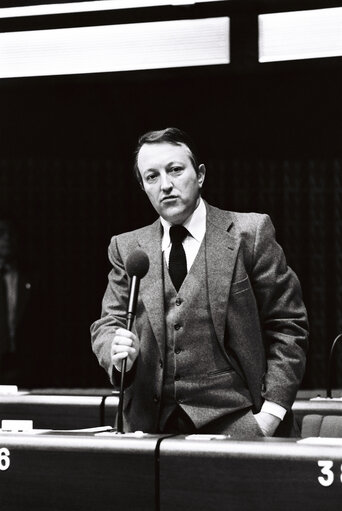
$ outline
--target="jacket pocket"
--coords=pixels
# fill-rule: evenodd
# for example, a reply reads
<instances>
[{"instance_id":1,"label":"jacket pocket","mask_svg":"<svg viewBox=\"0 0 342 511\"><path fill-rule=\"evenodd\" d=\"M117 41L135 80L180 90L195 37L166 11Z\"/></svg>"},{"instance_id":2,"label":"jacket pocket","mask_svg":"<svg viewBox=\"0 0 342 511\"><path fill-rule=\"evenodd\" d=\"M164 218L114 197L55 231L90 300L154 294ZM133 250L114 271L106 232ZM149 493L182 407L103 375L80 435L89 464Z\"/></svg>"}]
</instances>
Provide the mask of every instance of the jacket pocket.
<instances>
[{"instance_id":1,"label":"jacket pocket","mask_svg":"<svg viewBox=\"0 0 342 511\"><path fill-rule=\"evenodd\" d=\"M208 377L222 375L233 371L235 370L231 367L227 368L226 368L214 370L207 373L207 375Z\"/></svg>"},{"instance_id":2,"label":"jacket pocket","mask_svg":"<svg viewBox=\"0 0 342 511\"><path fill-rule=\"evenodd\" d=\"M242 292L250 289L250 284L248 276L245 277L245 278L236 282L233 282L231 285L231 289L230 293L233 294L241 293Z\"/></svg>"}]
</instances>

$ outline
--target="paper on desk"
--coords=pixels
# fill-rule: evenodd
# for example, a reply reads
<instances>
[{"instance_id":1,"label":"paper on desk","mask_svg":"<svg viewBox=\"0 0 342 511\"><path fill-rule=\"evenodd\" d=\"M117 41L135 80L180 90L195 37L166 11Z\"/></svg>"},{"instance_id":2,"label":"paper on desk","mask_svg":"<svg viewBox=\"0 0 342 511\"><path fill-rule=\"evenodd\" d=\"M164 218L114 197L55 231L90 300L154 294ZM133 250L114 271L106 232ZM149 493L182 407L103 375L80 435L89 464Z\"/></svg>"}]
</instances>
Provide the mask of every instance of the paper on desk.
<instances>
[{"instance_id":1,"label":"paper on desk","mask_svg":"<svg viewBox=\"0 0 342 511\"><path fill-rule=\"evenodd\" d=\"M306 444L325 445L338 446L342 446L342 438L322 437L307 437L309 438L302 439L297 441L297 443Z\"/></svg>"},{"instance_id":2,"label":"paper on desk","mask_svg":"<svg viewBox=\"0 0 342 511\"><path fill-rule=\"evenodd\" d=\"M215 440L219 440L226 439L231 437L231 435L215 434L191 434L186 436L185 435L185 440L198 440L202 441Z\"/></svg>"},{"instance_id":3,"label":"paper on desk","mask_svg":"<svg viewBox=\"0 0 342 511\"><path fill-rule=\"evenodd\" d=\"M333 401L340 402L342 401L342 397L334 397L330 398L317 396L318 397L311 398L310 401L320 401L329 402Z\"/></svg>"},{"instance_id":4,"label":"paper on desk","mask_svg":"<svg viewBox=\"0 0 342 511\"><path fill-rule=\"evenodd\" d=\"M18 387L15 385L0 385L0 396L16 396L28 394L30 393L27 391L18 391Z\"/></svg>"},{"instance_id":5,"label":"paper on desk","mask_svg":"<svg viewBox=\"0 0 342 511\"><path fill-rule=\"evenodd\" d=\"M112 430L112 426L102 426L98 427L79 429L57 430L51 429L38 429L22 430L18 430L0 429L0 434L11 434L15 433L29 435L40 435L49 434L51 435L56 434L61 435L59 434L82 433L93 433L97 434L101 432L105 432L111 430Z\"/></svg>"},{"instance_id":6,"label":"paper on desk","mask_svg":"<svg viewBox=\"0 0 342 511\"><path fill-rule=\"evenodd\" d=\"M105 432L113 429L113 427L111 426L97 426L99 427L95 427L78 429L64 430L67 432L91 432L96 433L101 432ZM60 431L62 430L57 430Z\"/></svg>"},{"instance_id":7,"label":"paper on desk","mask_svg":"<svg viewBox=\"0 0 342 511\"><path fill-rule=\"evenodd\" d=\"M110 430L112 431L109 431L97 433L97 435L102 436L108 436L119 437L121 436L125 438L142 438L146 436L151 436L147 433L145 433L141 431L130 432L124 433L120 433L111 427Z\"/></svg>"}]
</instances>

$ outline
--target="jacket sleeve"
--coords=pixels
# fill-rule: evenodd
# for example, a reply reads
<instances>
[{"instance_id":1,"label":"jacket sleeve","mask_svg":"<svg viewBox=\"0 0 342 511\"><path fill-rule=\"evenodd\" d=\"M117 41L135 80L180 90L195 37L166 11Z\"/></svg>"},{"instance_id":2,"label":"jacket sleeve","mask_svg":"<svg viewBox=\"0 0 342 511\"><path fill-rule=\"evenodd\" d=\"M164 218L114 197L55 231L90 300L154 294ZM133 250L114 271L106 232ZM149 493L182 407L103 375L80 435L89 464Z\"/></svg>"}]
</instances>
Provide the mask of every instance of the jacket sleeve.
<instances>
[{"instance_id":1,"label":"jacket sleeve","mask_svg":"<svg viewBox=\"0 0 342 511\"><path fill-rule=\"evenodd\" d=\"M308 325L306 309L303 302L300 284L296 275L287 265L283 250L276 241L274 227L268 215L258 215L259 220L255 232L251 273L251 280L258 307L266 355L266 369L262 394L263 399L277 403L287 409L291 407L304 374L306 355L308 344Z\"/></svg>"},{"instance_id":2,"label":"jacket sleeve","mask_svg":"<svg viewBox=\"0 0 342 511\"><path fill-rule=\"evenodd\" d=\"M112 268L108 276L108 284L102 302L101 318L90 325L92 348L100 364L107 372L111 381L116 385L118 385L120 373L114 369L114 382L112 379L113 367L110 354L112 340L117 329L121 327L126 329L126 315L129 291L129 284L123 261L119 251L116 237L113 237L109 246L108 253Z\"/></svg>"}]
</instances>

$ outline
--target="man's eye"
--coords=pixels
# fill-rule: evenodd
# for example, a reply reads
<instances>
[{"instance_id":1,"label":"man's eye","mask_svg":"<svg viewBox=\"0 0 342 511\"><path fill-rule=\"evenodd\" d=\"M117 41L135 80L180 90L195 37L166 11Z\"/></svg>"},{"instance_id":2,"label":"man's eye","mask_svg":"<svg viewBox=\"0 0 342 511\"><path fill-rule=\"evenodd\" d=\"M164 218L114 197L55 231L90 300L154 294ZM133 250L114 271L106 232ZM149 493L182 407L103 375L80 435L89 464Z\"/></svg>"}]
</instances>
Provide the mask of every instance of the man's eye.
<instances>
[{"instance_id":1,"label":"man's eye","mask_svg":"<svg viewBox=\"0 0 342 511\"><path fill-rule=\"evenodd\" d=\"M151 183L155 181L157 176L152 174L151 175L147 175L146 178L145 178L148 183Z\"/></svg>"},{"instance_id":2,"label":"man's eye","mask_svg":"<svg viewBox=\"0 0 342 511\"><path fill-rule=\"evenodd\" d=\"M182 171L182 167L172 167L171 170L172 173L178 173Z\"/></svg>"}]
</instances>

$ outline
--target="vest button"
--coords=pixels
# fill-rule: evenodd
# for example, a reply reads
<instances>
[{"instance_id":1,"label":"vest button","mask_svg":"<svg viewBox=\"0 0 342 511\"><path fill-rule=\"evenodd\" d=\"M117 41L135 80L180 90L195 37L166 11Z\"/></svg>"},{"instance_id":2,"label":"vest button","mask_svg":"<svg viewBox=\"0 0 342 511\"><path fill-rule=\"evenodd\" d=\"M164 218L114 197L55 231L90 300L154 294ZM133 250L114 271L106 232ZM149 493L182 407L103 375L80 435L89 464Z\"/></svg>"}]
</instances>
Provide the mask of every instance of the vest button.
<instances>
[{"instance_id":1,"label":"vest button","mask_svg":"<svg viewBox=\"0 0 342 511\"><path fill-rule=\"evenodd\" d=\"M163 368L163 362L160 358L159 363L160 368Z\"/></svg>"},{"instance_id":2,"label":"vest button","mask_svg":"<svg viewBox=\"0 0 342 511\"><path fill-rule=\"evenodd\" d=\"M179 381L180 380L180 376L178 375L175 376L175 381Z\"/></svg>"},{"instance_id":3,"label":"vest button","mask_svg":"<svg viewBox=\"0 0 342 511\"><path fill-rule=\"evenodd\" d=\"M179 354L181 351L181 349L180 348L176 348L175 350L175 354Z\"/></svg>"},{"instance_id":4,"label":"vest button","mask_svg":"<svg viewBox=\"0 0 342 511\"><path fill-rule=\"evenodd\" d=\"M156 395L154 395L153 400L156 404L157 403L159 402L159 397Z\"/></svg>"},{"instance_id":5,"label":"vest button","mask_svg":"<svg viewBox=\"0 0 342 511\"><path fill-rule=\"evenodd\" d=\"M174 328L177 332L181 327L181 325L177 323L177 324L174 325Z\"/></svg>"},{"instance_id":6,"label":"vest button","mask_svg":"<svg viewBox=\"0 0 342 511\"><path fill-rule=\"evenodd\" d=\"M181 298L177 298L175 303L176 303L177 306L180 306L182 303L182 299Z\"/></svg>"}]
</instances>

